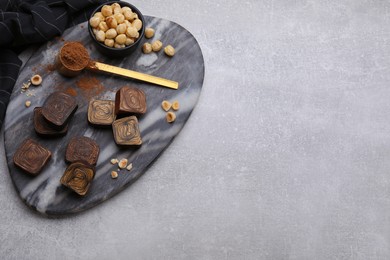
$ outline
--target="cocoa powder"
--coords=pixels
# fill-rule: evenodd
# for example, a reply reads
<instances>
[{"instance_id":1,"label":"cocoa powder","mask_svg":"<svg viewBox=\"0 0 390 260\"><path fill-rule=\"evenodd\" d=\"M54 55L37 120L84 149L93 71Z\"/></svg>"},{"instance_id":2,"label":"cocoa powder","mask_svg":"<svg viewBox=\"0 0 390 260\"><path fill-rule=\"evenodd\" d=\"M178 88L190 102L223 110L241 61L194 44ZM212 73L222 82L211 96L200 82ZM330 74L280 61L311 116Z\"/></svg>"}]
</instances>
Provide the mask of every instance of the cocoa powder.
<instances>
[{"instance_id":1,"label":"cocoa powder","mask_svg":"<svg viewBox=\"0 0 390 260\"><path fill-rule=\"evenodd\" d=\"M62 64L67 68L74 71L78 71L83 69L88 65L90 58L88 52L84 46L79 42L68 42L61 48L60 57Z\"/></svg>"},{"instance_id":2,"label":"cocoa powder","mask_svg":"<svg viewBox=\"0 0 390 260\"><path fill-rule=\"evenodd\" d=\"M81 90L82 95L88 100L89 100L99 95L105 91L106 90L102 83L96 78L94 77L89 76L85 76L78 79L76 82L77 87Z\"/></svg>"}]
</instances>

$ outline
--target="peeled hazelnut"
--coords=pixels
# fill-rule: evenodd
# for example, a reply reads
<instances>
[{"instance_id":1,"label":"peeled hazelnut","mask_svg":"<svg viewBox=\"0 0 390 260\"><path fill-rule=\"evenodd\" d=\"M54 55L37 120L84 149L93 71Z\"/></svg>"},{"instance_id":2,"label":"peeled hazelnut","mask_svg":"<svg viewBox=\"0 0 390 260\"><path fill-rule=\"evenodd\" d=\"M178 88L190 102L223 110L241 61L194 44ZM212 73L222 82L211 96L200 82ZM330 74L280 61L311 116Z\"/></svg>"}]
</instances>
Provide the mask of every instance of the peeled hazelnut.
<instances>
[{"instance_id":1,"label":"peeled hazelnut","mask_svg":"<svg viewBox=\"0 0 390 260\"><path fill-rule=\"evenodd\" d=\"M127 167L126 168L129 172L133 167L132 163L129 163Z\"/></svg>"},{"instance_id":2,"label":"peeled hazelnut","mask_svg":"<svg viewBox=\"0 0 390 260\"><path fill-rule=\"evenodd\" d=\"M127 37L125 43L126 46L130 45L134 43L134 40L131 38Z\"/></svg>"},{"instance_id":3,"label":"peeled hazelnut","mask_svg":"<svg viewBox=\"0 0 390 260\"><path fill-rule=\"evenodd\" d=\"M163 100L161 105L163 110L168 111L171 107L172 105L169 101L165 100Z\"/></svg>"},{"instance_id":4,"label":"peeled hazelnut","mask_svg":"<svg viewBox=\"0 0 390 260\"><path fill-rule=\"evenodd\" d=\"M122 34L126 33L127 27L125 23L121 23L123 24L119 24L116 29L116 30L118 34Z\"/></svg>"},{"instance_id":5,"label":"peeled hazelnut","mask_svg":"<svg viewBox=\"0 0 390 260\"><path fill-rule=\"evenodd\" d=\"M132 13L131 9L129 10L125 10L124 9L123 14L126 20L131 20L133 17L133 11ZM123 8L122 9L123 11Z\"/></svg>"},{"instance_id":6,"label":"peeled hazelnut","mask_svg":"<svg viewBox=\"0 0 390 260\"><path fill-rule=\"evenodd\" d=\"M110 160L111 164L116 164L120 161L118 159L114 158Z\"/></svg>"},{"instance_id":7,"label":"peeled hazelnut","mask_svg":"<svg viewBox=\"0 0 390 260\"><path fill-rule=\"evenodd\" d=\"M96 40L100 42L104 42L106 38L106 35L104 31L98 30L95 34Z\"/></svg>"},{"instance_id":8,"label":"peeled hazelnut","mask_svg":"<svg viewBox=\"0 0 390 260\"><path fill-rule=\"evenodd\" d=\"M41 84L42 82L42 77L40 75L36 74L37 75L32 76L30 80L32 85L37 86Z\"/></svg>"},{"instance_id":9,"label":"peeled hazelnut","mask_svg":"<svg viewBox=\"0 0 390 260\"><path fill-rule=\"evenodd\" d=\"M128 161L127 159L121 159L118 164L118 166L121 170L122 169L126 168Z\"/></svg>"},{"instance_id":10,"label":"peeled hazelnut","mask_svg":"<svg viewBox=\"0 0 390 260\"><path fill-rule=\"evenodd\" d=\"M179 110L180 106L178 101L174 101L172 104L172 109L176 111Z\"/></svg>"},{"instance_id":11,"label":"peeled hazelnut","mask_svg":"<svg viewBox=\"0 0 390 260\"><path fill-rule=\"evenodd\" d=\"M166 121L169 123L171 123L175 121L176 120L176 116L174 112L167 112L166 117Z\"/></svg>"},{"instance_id":12,"label":"peeled hazelnut","mask_svg":"<svg viewBox=\"0 0 390 260\"><path fill-rule=\"evenodd\" d=\"M170 45L169 45L165 47L164 50L164 51L166 55L171 57L175 55L175 49Z\"/></svg>"},{"instance_id":13,"label":"peeled hazelnut","mask_svg":"<svg viewBox=\"0 0 390 260\"><path fill-rule=\"evenodd\" d=\"M126 31L126 35L129 37L133 37L137 38L139 36L139 32L138 31L135 27L131 26L129 27L128 27Z\"/></svg>"},{"instance_id":14,"label":"peeled hazelnut","mask_svg":"<svg viewBox=\"0 0 390 260\"><path fill-rule=\"evenodd\" d=\"M104 44L109 47L113 47L115 43L116 42L112 39L105 39Z\"/></svg>"},{"instance_id":15,"label":"peeled hazelnut","mask_svg":"<svg viewBox=\"0 0 390 260\"><path fill-rule=\"evenodd\" d=\"M91 27L96 28L98 27L100 22L101 22L101 19L99 17L95 16L94 16L90 18L89 23Z\"/></svg>"},{"instance_id":16,"label":"peeled hazelnut","mask_svg":"<svg viewBox=\"0 0 390 260\"><path fill-rule=\"evenodd\" d=\"M148 28L145 29L145 37L147 38L151 38L153 37L155 32L153 28L148 27Z\"/></svg>"},{"instance_id":17,"label":"peeled hazelnut","mask_svg":"<svg viewBox=\"0 0 390 260\"><path fill-rule=\"evenodd\" d=\"M110 16L106 18L106 23L109 28L114 28L115 30L118 24L117 20L112 16Z\"/></svg>"},{"instance_id":18,"label":"peeled hazelnut","mask_svg":"<svg viewBox=\"0 0 390 260\"><path fill-rule=\"evenodd\" d=\"M105 38L110 39L114 39L117 35L117 31L115 29L111 28L112 29L107 30L105 34Z\"/></svg>"},{"instance_id":19,"label":"peeled hazelnut","mask_svg":"<svg viewBox=\"0 0 390 260\"><path fill-rule=\"evenodd\" d=\"M126 6L122 7L122 13L124 13L126 11L132 11L130 7Z\"/></svg>"},{"instance_id":20,"label":"peeled hazelnut","mask_svg":"<svg viewBox=\"0 0 390 260\"><path fill-rule=\"evenodd\" d=\"M115 43L114 46L114 48L123 48L127 46L125 44L121 44Z\"/></svg>"},{"instance_id":21,"label":"peeled hazelnut","mask_svg":"<svg viewBox=\"0 0 390 260\"><path fill-rule=\"evenodd\" d=\"M149 43L144 43L142 47L142 51L146 54L151 53L152 51L152 45Z\"/></svg>"},{"instance_id":22,"label":"peeled hazelnut","mask_svg":"<svg viewBox=\"0 0 390 260\"><path fill-rule=\"evenodd\" d=\"M118 24L120 24L124 22L125 18L123 14L119 13L115 13L114 16L114 17L116 20Z\"/></svg>"},{"instance_id":23,"label":"peeled hazelnut","mask_svg":"<svg viewBox=\"0 0 390 260\"><path fill-rule=\"evenodd\" d=\"M122 45L123 43L124 45L126 41L126 37L127 38L125 34L118 34L120 35L116 36L115 41L116 43Z\"/></svg>"},{"instance_id":24,"label":"peeled hazelnut","mask_svg":"<svg viewBox=\"0 0 390 260\"><path fill-rule=\"evenodd\" d=\"M26 107L30 107L31 105L31 101L26 101L25 104Z\"/></svg>"},{"instance_id":25,"label":"peeled hazelnut","mask_svg":"<svg viewBox=\"0 0 390 260\"><path fill-rule=\"evenodd\" d=\"M118 178L118 173L115 171L111 171L111 177L114 179Z\"/></svg>"},{"instance_id":26,"label":"peeled hazelnut","mask_svg":"<svg viewBox=\"0 0 390 260\"><path fill-rule=\"evenodd\" d=\"M139 19L135 19L132 23L132 24L137 30L138 32L142 27L142 21Z\"/></svg>"},{"instance_id":27,"label":"peeled hazelnut","mask_svg":"<svg viewBox=\"0 0 390 260\"><path fill-rule=\"evenodd\" d=\"M104 5L101 10L102 15L106 16L104 17L111 16L113 14L113 10L111 6L107 5Z\"/></svg>"},{"instance_id":28,"label":"peeled hazelnut","mask_svg":"<svg viewBox=\"0 0 390 260\"><path fill-rule=\"evenodd\" d=\"M152 43L152 49L155 53L156 52L160 51L163 45L161 41L158 40Z\"/></svg>"},{"instance_id":29,"label":"peeled hazelnut","mask_svg":"<svg viewBox=\"0 0 390 260\"><path fill-rule=\"evenodd\" d=\"M108 30L109 28L107 24L105 23L107 22L100 22L98 28L100 30L104 32Z\"/></svg>"}]
</instances>

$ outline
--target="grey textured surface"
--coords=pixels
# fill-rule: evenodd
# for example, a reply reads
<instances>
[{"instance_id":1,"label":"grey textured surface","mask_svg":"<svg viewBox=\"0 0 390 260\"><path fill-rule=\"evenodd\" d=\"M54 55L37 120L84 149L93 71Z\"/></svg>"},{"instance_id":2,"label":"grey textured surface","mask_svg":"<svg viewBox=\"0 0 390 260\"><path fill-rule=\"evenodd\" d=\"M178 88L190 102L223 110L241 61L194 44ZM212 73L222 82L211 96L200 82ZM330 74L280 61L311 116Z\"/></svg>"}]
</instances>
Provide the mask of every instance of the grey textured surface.
<instances>
[{"instance_id":1,"label":"grey textured surface","mask_svg":"<svg viewBox=\"0 0 390 260\"><path fill-rule=\"evenodd\" d=\"M390 3L386 1L302 1L186 1L131 1L146 14L173 20L188 29L199 42L205 58L206 76L199 102L187 124L172 144L144 176L128 189L101 205L80 215L59 219L46 219L27 209L13 189L1 147L0 204L0 254L2 259L296 259L390 259L390 253L390 73Z\"/></svg>"}]
</instances>

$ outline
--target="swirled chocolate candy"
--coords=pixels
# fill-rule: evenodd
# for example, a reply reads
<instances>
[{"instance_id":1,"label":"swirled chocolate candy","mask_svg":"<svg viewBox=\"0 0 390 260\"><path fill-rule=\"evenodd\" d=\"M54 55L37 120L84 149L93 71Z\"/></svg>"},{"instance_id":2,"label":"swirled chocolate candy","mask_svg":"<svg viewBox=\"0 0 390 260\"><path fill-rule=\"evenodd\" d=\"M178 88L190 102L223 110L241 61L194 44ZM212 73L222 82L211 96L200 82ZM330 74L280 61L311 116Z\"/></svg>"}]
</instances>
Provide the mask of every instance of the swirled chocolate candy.
<instances>
[{"instance_id":1,"label":"swirled chocolate candy","mask_svg":"<svg viewBox=\"0 0 390 260\"><path fill-rule=\"evenodd\" d=\"M47 163L51 156L51 152L32 139L26 139L19 147L14 155L13 160L15 165L22 169L27 173L34 176L38 175Z\"/></svg>"},{"instance_id":2,"label":"swirled chocolate candy","mask_svg":"<svg viewBox=\"0 0 390 260\"><path fill-rule=\"evenodd\" d=\"M125 86L119 89L116 94L115 101L115 111L116 115L125 114L143 114L145 113L147 108L146 99L144 92L142 90Z\"/></svg>"},{"instance_id":3,"label":"swirled chocolate candy","mask_svg":"<svg viewBox=\"0 0 390 260\"><path fill-rule=\"evenodd\" d=\"M82 196L86 194L90 186L90 184L94 177L95 173L94 167L82 162L74 162L67 167L63 175L60 180L61 184L71 189L78 194Z\"/></svg>"},{"instance_id":4,"label":"swirled chocolate candy","mask_svg":"<svg viewBox=\"0 0 390 260\"><path fill-rule=\"evenodd\" d=\"M73 137L68 144L67 148L66 149L65 160L68 162L72 163L78 161L84 161L91 165L96 165L98 158L100 150L99 146L95 141L90 138L83 136L79 136L81 137Z\"/></svg>"},{"instance_id":5,"label":"swirled chocolate candy","mask_svg":"<svg viewBox=\"0 0 390 260\"><path fill-rule=\"evenodd\" d=\"M88 120L91 124L95 125L106 126L111 126L111 125L115 119L115 102L110 100L94 100L89 102L88 113Z\"/></svg>"},{"instance_id":6,"label":"swirled chocolate candy","mask_svg":"<svg viewBox=\"0 0 390 260\"><path fill-rule=\"evenodd\" d=\"M114 138L115 142L119 145L141 145L142 143L137 117L133 116L129 116L129 117L122 118L114 121L113 125L113 130Z\"/></svg>"},{"instance_id":7,"label":"swirled chocolate candy","mask_svg":"<svg viewBox=\"0 0 390 260\"><path fill-rule=\"evenodd\" d=\"M38 107L34 108L34 128L37 134L42 136L51 137L62 136L66 134L68 129L68 125L66 125L61 129L57 129L53 127L46 121L42 115L42 109L41 107Z\"/></svg>"},{"instance_id":8,"label":"swirled chocolate candy","mask_svg":"<svg viewBox=\"0 0 390 260\"><path fill-rule=\"evenodd\" d=\"M75 98L65 93L59 92L54 92L47 98L42 108L42 114L45 119L49 122L49 124L58 129L62 129L76 110L78 106L76 102Z\"/></svg>"}]
</instances>

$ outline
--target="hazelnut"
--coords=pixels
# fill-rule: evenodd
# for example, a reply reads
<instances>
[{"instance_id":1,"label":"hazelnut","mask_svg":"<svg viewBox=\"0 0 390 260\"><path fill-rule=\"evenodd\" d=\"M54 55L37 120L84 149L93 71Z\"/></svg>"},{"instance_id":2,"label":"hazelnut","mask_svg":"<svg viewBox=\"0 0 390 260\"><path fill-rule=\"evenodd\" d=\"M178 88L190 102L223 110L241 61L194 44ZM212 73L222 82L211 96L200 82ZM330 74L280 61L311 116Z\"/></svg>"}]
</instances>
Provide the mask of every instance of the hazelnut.
<instances>
[{"instance_id":1,"label":"hazelnut","mask_svg":"<svg viewBox=\"0 0 390 260\"><path fill-rule=\"evenodd\" d=\"M165 100L163 100L161 105L163 110L168 111L170 110L168 109L170 109L172 105L169 101Z\"/></svg>"},{"instance_id":2,"label":"hazelnut","mask_svg":"<svg viewBox=\"0 0 390 260\"><path fill-rule=\"evenodd\" d=\"M96 40L100 42L104 42L106 38L106 35L104 31L98 30L95 34Z\"/></svg>"},{"instance_id":3,"label":"hazelnut","mask_svg":"<svg viewBox=\"0 0 390 260\"><path fill-rule=\"evenodd\" d=\"M114 43L116 42L112 39L105 39L104 44L109 47L114 47Z\"/></svg>"},{"instance_id":4,"label":"hazelnut","mask_svg":"<svg viewBox=\"0 0 390 260\"><path fill-rule=\"evenodd\" d=\"M118 24L117 20L112 16L110 16L106 18L106 23L109 28L114 28L115 30Z\"/></svg>"},{"instance_id":5,"label":"hazelnut","mask_svg":"<svg viewBox=\"0 0 390 260\"><path fill-rule=\"evenodd\" d=\"M101 12L103 16L107 17L112 15L113 14L113 10L111 6L107 5L105 5L101 8Z\"/></svg>"},{"instance_id":6,"label":"hazelnut","mask_svg":"<svg viewBox=\"0 0 390 260\"><path fill-rule=\"evenodd\" d=\"M175 49L170 45L169 45L165 47L164 50L164 51L166 55L171 57L175 55Z\"/></svg>"},{"instance_id":7,"label":"hazelnut","mask_svg":"<svg viewBox=\"0 0 390 260\"><path fill-rule=\"evenodd\" d=\"M40 75L36 74L37 75L32 76L30 80L32 85L37 86L41 84L42 82L42 77Z\"/></svg>"},{"instance_id":8,"label":"hazelnut","mask_svg":"<svg viewBox=\"0 0 390 260\"><path fill-rule=\"evenodd\" d=\"M176 116L174 112L167 112L166 117L166 121L169 123L171 123L175 121L176 120Z\"/></svg>"},{"instance_id":9,"label":"hazelnut","mask_svg":"<svg viewBox=\"0 0 390 260\"><path fill-rule=\"evenodd\" d=\"M136 39L139 35L139 32L138 31L135 27L131 26L129 27L128 27L126 31L126 35L129 37L136 37Z\"/></svg>"},{"instance_id":10,"label":"hazelnut","mask_svg":"<svg viewBox=\"0 0 390 260\"><path fill-rule=\"evenodd\" d=\"M148 39L153 37L155 32L153 28L152 28L149 27L145 29L145 37L148 38Z\"/></svg>"},{"instance_id":11,"label":"hazelnut","mask_svg":"<svg viewBox=\"0 0 390 260\"><path fill-rule=\"evenodd\" d=\"M109 28L107 24L105 23L107 22L100 22L98 28L100 30L104 32L108 30Z\"/></svg>"},{"instance_id":12,"label":"hazelnut","mask_svg":"<svg viewBox=\"0 0 390 260\"><path fill-rule=\"evenodd\" d=\"M116 36L115 41L117 44L121 44L119 45L125 44L127 38L125 34L118 34L120 35Z\"/></svg>"},{"instance_id":13,"label":"hazelnut","mask_svg":"<svg viewBox=\"0 0 390 260\"><path fill-rule=\"evenodd\" d=\"M118 34L122 34L126 33L127 28L126 24L122 23L123 24L119 24L116 29L116 30Z\"/></svg>"},{"instance_id":14,"label":"hazelnut","mask_svg":"<svg viewBox=\"0 0 390 260\"><path fill-rule=\"evenodd\" d=\"M111 28L112 29L107 30L105 34L105 37L108 39L114 39L117 35L117 31L115 29Z\"/></svg>"},{"instance_id":15,"label":"hazelnut","mask_svg":"<svg viewBox=\"0 0 390 260\"><path fill-rule=\"evenodd\" d=\"M151 53L152 51L152 45L149 43L144 43L142 47L142 51L146 54Z\"/></svg>"},{"instance_id":16,"label":"hazelnut","mask_svg":"<svg viewBox=\"0 0 390 260\"><path fill-rule=\"evenodd\" d=\"M96 28L98 27L100 22L101 22L101 19L98 17L94 16L90 18L89 23L92 28Z\"/></svg>"},{"instance_id":17,"label":"hazelnut","mask_svg":"<svg viewBox=\"0 0 390 260\"><path fill-rule=\"evenodd\" d=\"M152 43L152 49L155 53L156 52L160 51L163 45L161 41L158 40Z\"/></svg>"},{"instance_id":18,"label":"hazelnut","mask_svg":"<svg viewBox=\"0 0 390 260\"><path fill-rule=\"evenodd\" d=\"M139 19L135 19L132 23L132 24L137 30L138 32L142 27L142 21Z\"/></svg>"},{"instance_id":19,"label":"hazelnut","mask_svg":"<svg viewBox=\"0 0 390 260\"><path fill-rule=\"evenodd\" d=\"M116 20L118 24L120 24L124 22L125 18L123 14L119 13L115 13L114 16L114 17Z\"/></svg>"},{"instance_id":20,"label":"hazelnut","mask_svg":"<svg viewBox=\"0 0 390 260\"><path fill-rule=\"evenodd\" d=\"M174 101L172 104L172 109L176 111L179 110L180 106L178 101Z\"/></svg>"}]
</instances>

